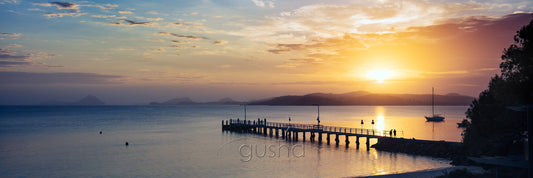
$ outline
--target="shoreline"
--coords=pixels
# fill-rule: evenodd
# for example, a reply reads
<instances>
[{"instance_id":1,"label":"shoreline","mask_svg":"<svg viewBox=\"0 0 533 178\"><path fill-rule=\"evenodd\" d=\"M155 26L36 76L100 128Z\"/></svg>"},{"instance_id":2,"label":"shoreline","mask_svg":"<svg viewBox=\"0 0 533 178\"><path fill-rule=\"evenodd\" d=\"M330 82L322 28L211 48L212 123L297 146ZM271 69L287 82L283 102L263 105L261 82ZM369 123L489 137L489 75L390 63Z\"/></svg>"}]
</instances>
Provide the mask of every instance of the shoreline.
<instances>
[{"instance_id":1,"label":"shoreline","mask_svg":"<svg viewBox=\"0 0 533 178\"><path fill-rule=\"evenodd\" d=\"M378 142L370 147L374 148L380 151L397 152L415 155L428 156L438 158L444 158L449 159L453 161L459 161L455 159L458 157L464 156L466 153L462 151L463 145L461 142L437 141L429 140L425 140L400 138L396 138L382 137L383 138L378 138Z\"/></svg>"},{"instance_id":2,"label":"shoreline","mask_svg":"<svg viewBox=\"0 0 533 178\"><path fill-rule=\"evenodd\" d=\"M363 176L353 177L356 178L409 178L413 177L422 178L431 178L443 175L447 172L449 172L460 169L466 169L470 172L477 174L482 174L487 172L483 168L476 166L450 166L452 167L440 168L432 169L428 169L410 172L400 173L395 173L380 175L367 176Z\"/></svg>"}]
</instances>

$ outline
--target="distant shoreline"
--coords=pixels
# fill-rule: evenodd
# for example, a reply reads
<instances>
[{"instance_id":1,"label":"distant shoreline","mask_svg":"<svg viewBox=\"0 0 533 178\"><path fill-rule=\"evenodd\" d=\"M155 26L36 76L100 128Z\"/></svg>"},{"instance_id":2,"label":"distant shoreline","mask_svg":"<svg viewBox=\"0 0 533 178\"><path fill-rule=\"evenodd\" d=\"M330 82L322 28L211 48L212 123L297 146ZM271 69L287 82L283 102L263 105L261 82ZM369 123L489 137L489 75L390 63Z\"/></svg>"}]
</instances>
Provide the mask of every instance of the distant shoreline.
<instances>
[{"instance_id":1,"label":"distant shoreline","mask_svg":"<svg viewBox=\"0 0 533 178\"><path fill-rule=\"evenodd\" d=\"M237 104L185 104L169 105L165 105L159 104L161 105L140 104L116 104L96 105L56 105L36 104L0 104L0 106L81 106L132 106L241 106ZM430 105L319 105L322 106L432 106ZM268 105L255 104L251 105L247 105L250 106L315 106L313 105ZM466 105L434 105L437 106L470 106L465 104Z\"/></svg>"}]
</instances>

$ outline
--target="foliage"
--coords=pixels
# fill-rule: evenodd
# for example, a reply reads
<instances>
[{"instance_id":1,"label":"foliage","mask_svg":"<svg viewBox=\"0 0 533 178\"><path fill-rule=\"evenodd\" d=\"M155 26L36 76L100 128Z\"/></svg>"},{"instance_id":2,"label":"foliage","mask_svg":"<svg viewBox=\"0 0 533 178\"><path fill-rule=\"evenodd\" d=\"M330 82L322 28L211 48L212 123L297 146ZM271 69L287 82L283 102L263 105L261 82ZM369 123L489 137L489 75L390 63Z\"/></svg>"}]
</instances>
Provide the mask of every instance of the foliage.
<instances>
[{"instance_id":1,"label":"foliage","mask_svg":"<svg viewBox=\"0 0 533 178\"><path fill-rule=\"evenodd\" d=\"M515 44L510 45L503 53L501 57L503 61L500 65L501 75L497 75L492 78L489 84L488 89L480 93L479 98L473 101L466 113L471 122L466 128L463 135L463 142L470 152L476 154L487 154L491 155L496 154L500 155L512 153L522 146L521 140L521 136L527 128L526 112L511 111L508 107L512 106L531 105L533 100L533 43L533 19L528 25L521 28L514 37Z\"/></svg>"}]
</instances>

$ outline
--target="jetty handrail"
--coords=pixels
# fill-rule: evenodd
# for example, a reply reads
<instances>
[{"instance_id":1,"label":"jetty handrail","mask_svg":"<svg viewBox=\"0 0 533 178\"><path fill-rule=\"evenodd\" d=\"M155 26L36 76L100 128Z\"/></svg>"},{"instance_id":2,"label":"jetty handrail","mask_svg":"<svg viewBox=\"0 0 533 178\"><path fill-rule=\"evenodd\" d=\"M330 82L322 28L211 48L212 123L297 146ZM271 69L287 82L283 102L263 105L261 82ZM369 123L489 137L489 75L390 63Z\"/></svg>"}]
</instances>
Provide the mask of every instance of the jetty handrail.
<instances>
[{"instance_id":1,"label":"jetty handrail","mask_svg":"<svg viewBox=\"0 0 533 178\"><path fill-rule=\"evenodd\" d=\"M368 135L375 136L394 137L398 136L391 130L387 130L369 129L359 128L341 127L324 125L308 124L296 123L274 122L267 122L266 119L262 120L261 119L255 120L242 120L238 119L234 120L229 118L229 124L227 119L226 121L226 125L248 126L265 127L286 129L293 130L304 130L318 132L325 132L347 134ZM399 134L403 135L404 131L398 131Z\"/></svg>"},{"instance_id":2,"label":"jetty handrail","mask_svg":"<svg viewBox=\"0 0 533 178\"><path fill-rule=\"evenodd\" d=\"M369 129L359 128L341 127L324 125L308 124L296 123L274 122L267 122L265 118L265 120L257 119L259 120L242 120L238 119L234 120L229 118L229 124L238 125L251 126L272 127L292 129L307 130L313 130L319 132L332 132L350 134L370 135L377 136L382 136L389 137L396 136L396 134L393 134L392 130L387 130ZM402 135L403 135L403 131L399 131Z\"/></svg>"}]
</instances>

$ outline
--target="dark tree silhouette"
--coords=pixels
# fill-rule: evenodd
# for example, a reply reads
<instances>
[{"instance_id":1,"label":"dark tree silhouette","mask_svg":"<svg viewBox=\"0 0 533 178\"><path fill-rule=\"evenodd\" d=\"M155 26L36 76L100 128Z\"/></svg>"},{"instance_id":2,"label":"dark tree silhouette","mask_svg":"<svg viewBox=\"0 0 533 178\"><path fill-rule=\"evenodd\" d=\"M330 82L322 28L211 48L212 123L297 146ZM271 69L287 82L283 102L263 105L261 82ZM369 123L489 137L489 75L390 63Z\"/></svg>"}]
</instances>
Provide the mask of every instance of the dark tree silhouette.
<instances>
[{"instance_id":1,"label":"dark tree silhouette","mask_svg":"<svg viewBox=\"0 0 533 178\"><path fill-rule=\"evenodd\" d=\"M488 89L480 93L479 98L473 101L466 113L467 117L471 119L471 123L467 125L463 135L463 141L467 149L473 154L503 155L513 153L521 153L523 149L523 135L527 128L526 114L508 109L509 106L531 105L533 100L533 50L532 46L533 38L533 19L528 25L521 28L514 37L515 44L513 44L503 51L501 58L503 61L500 65L501 75L497 75L492 78L489 84Z\"/></svg>"}]
</instances>

